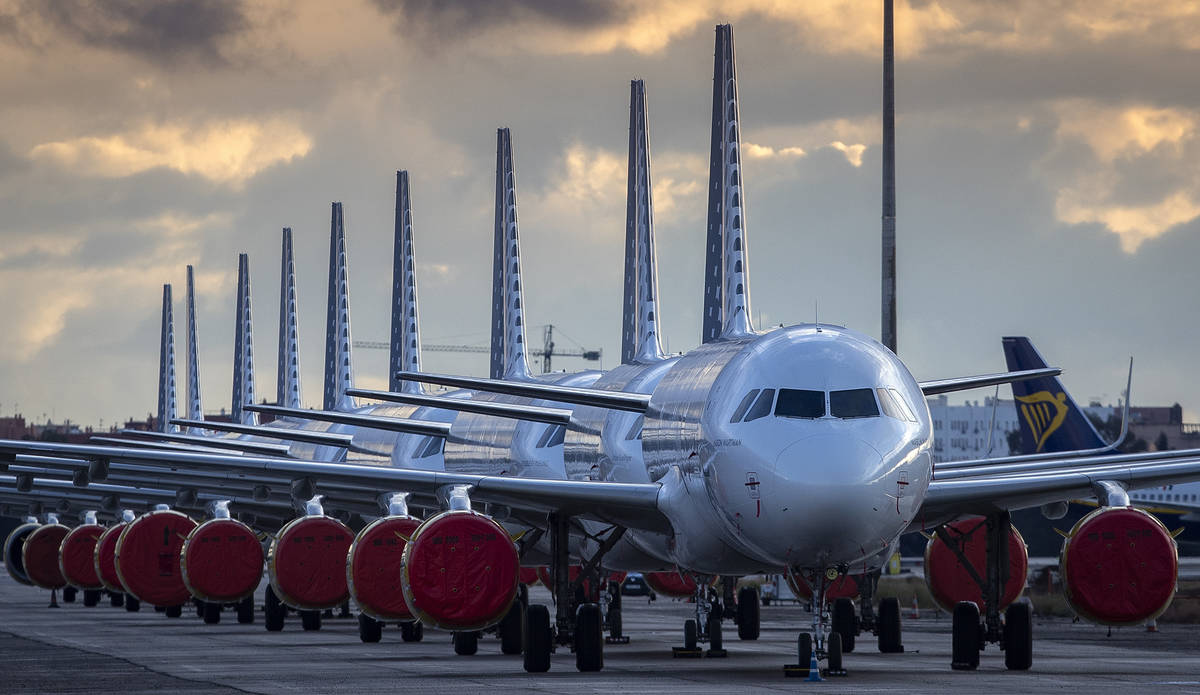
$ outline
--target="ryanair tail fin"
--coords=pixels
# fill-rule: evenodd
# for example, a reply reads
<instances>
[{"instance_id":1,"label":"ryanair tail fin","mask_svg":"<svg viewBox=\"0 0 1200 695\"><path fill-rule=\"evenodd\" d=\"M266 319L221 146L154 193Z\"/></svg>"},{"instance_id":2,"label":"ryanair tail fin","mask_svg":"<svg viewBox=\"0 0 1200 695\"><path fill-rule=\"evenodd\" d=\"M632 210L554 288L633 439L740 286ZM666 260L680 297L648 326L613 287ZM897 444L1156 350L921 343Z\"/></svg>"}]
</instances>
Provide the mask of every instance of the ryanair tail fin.
<instances>
[{"instance_id":1,"label":"ryanair tail fin","mask_svg":"<svg viewBox=\"0 0 1200 695\"><path fill-rule=\"evenodd\" d=\"M343 207L341 202L332 203L325 363L323 409L346 411L356 408L355 400L346 394L347 389L353 388L353 374L351 360L351 340L350 319L348 311L348 276Z\"/></svg>"},{"instance_id":2,"label":"ryanair tail fin","mask_svg":"<svg viewBox=\"0 0 1200 695\"><path fill-rule=\"evenodd\" d=\"M514 171L511 138L509 128L500 128L497 132L497 159L494 238L493 290L490 375L492 379L525 380L531 379L527 361L523 313L523 301Z\"/></svg>"},{"instance_id":3,"label":"ryanair tail fin","mask_svg":"<svg viewBox=\"0 0 1200 695\"><path fill-rule=\"evenodd\" d=\"M415 274L415 259L413 245L412 215L410 201L408 171L397 171L397 180L394 243L394 252L389 379L389 391L416 394L422 393L422 385L418 382L399 379L398 373L402 371L420 372L419 320Z\"/></svg>"},{"instance_id":4,"label":"ryanair tail fin","mask_svg":"<svg viewBox=\"0 0 1200 695\"><path fill-rule=\"evenodd\" d=\"M1109 446L1100 436L1090 421L1076 404L1057 377L1045 377L1011 383L1022 439L1021 454L1026 454L1103 449ZM1044 368L1047 364L1027 337L1003 337L1003 346L1008 367L1011 371Z\"/></svg>"},{"instance_id":5,"label":"ryanair tail fin","mask_svg":"<svg viewBox=\"0 0 1200 695\"><path fill-rule=\"evenodd\" d=\"M643 80L631 81L625 264L625 275L622 332L622 363L649 362L661 359L663 354L656 321L658 286L654 237L648 135L648 123Z\"/></svg>"},{"instance_id":6,"label":"ryanair tail fin","mask_svg":"<svg viewBox=\"0 0 1200 695\"><path fill-rule=\"evenodd\" d=\"M296 280L292 228L285 227L282 231L282 247L279 336L277 375L277 404L284 407L295 408L301 407L301 393L298 360L298 330Z\"/></svg>"},{"instance_id":7,"label":"ryanair tail fin","mask_svg":"<svg viewBox=\"0 0 1200 695\"><path fill-rule=\"evenodd\" d=\"M162 315L160 342L160 363L159 367L157 425L160 432L171 432L178 431L178 427L170 423L176 416L176 391L174 337L171 285L167 284L163 286Z\"/></svg>"},{"instance_id":8,"label":"ryanair tail fin","mask_svg":"<svg viewBox=\"0 0 1200 695\"><path fill-rule=\"evenodd\" d=\"M248 255L242 252L239 257L235 336L234 366L232 404L231 412L233 421L241 424L254 425L258 424L257 415L243 407L254 404L255 398L252 336L250 277Z\"/></svg>"}]
</instances>

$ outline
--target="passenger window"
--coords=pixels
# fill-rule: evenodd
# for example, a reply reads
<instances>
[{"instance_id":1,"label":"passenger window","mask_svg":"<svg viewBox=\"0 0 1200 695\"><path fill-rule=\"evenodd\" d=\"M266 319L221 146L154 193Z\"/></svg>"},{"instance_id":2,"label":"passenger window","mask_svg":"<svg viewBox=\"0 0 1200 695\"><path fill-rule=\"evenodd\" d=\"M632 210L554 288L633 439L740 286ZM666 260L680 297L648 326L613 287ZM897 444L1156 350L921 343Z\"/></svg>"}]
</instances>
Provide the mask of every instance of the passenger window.
<instances>
[{"instance_id":1,"label":"passenger window","mask_svg":"<svg viewBox=\"0 0 1200 695\"><path fill-rule=\"evenodd\" d=\"M730 420L730 423L734 423L739 422L750 406L756 396L759 392L759 389L753 389L745 396L735 411Z\"/></svg>"},{"instance_id":2,"label":"passenger window","mask_svg":"<svg viewBox=\"0 0 1200 695\"><path fill-rule=\"evenodd\" d=\"M749 422L767 415L770 413L773 404L775 391L774 389L764 389L758 397L750 409L745 418L745 422Z\"/></svg>"},{"instance_id":3,"label":"passenger window","mask_svg":"<svg viewBox=\"0 0 1200 695\"><path fill-rule=\"evenodd\" d=\"M878 398L879 404L885 415L903 421L907 420L906 416L901 408L893 399L889 392L883 388L877 388L876 391Z\"/></svg>"},{"instance_id":4,"label":"passenger window","mask_svg":"<svg viewBox=\"0 0 1200 695\"><path fill-rule=\"evenodd\" d=\"M851 418L874 417L879 415L879 410L872 389L863 388L830 392L830 409L833 416L841 418Z\"/></svg>"},{"instance_id":5,"label":"passenger window","mask_svg":"<svg viewBox=\"0 0 1200 695\"><path fill-rule=\"evenodd\" d=\"M775 415L785 417L814 419L823 417L826 413L825 402L825 396L824 391L788 389L780 389L778 401L775 408Z\"/></svg>"},{"instance_id":6,"label":"passenger window","mask_svg":"<svg viewBox=\"0 0 1200 695\"><path fill-rule=\"evenodd\" d=\"M904 412L907 419L912 422L917 422L916 418L913 412L901 394L894 388L888 388L889 391L894 401Z\"/></svg>"},{"instance_id":7,"label":"passenger window","mask_svg":"<svg viewBox=\"0 0 1200 695\"><path fill-rule=\"evenodd\" d=\"M639 417L635 420L626 437L625 436L626 441L631 441L640 438L641 436L644 423L644 416L637 416Z\"/></svg>"}]
</instances>

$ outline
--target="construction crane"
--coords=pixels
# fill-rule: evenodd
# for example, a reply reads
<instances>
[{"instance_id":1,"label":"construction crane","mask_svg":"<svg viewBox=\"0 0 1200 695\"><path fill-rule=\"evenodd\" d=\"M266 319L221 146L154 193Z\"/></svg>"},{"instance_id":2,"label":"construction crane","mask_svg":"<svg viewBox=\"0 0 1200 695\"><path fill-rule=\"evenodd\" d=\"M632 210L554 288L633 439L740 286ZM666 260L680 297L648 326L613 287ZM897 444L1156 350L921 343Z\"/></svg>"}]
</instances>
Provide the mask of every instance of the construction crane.
<instances>
[{"instance_id":1,"label":"construction crane","mask_svg":"<svg viewBox=\"0 0 1200 695\"><path fill-rule=\"evenodd\" d=\"M542 360L543 374L551 371L553 357L576 357L587 361L598 362L602 360L602 349L557 349L553 337L554 326L548 323L544 330L544 336L543 349L539 354ZM490 352L490 346L451 344L422 344L421 349L425 351L441 352L484 353ZM352 345L357 348L374 349L390 349L390 344L384 341L362 340L355 340Z\"/></svg>"}]
</instances>

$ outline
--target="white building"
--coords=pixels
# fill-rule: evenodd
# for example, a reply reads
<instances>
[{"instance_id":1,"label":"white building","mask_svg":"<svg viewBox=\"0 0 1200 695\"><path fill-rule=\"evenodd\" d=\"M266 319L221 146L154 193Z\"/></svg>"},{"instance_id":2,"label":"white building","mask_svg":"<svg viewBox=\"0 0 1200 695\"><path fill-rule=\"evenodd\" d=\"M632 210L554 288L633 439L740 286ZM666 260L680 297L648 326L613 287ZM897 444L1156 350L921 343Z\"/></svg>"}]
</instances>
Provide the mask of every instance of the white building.
<instances>
[{"instance_id":1,"label":"white building","mask_svg":"<svg viewBox=\"0 0 1200 695\"><path fill-rule=\"evenodd\" d=\"M1005 456L1018 453L1009 449L1008 441L1009 433L1019 430L1018 416L1012 399L985 397L984 402L970 401L960 404L949 404L946 394L927 399L934 427L935 443L934 462L965 460ZM1082 410L1103 420L1120 411L1116 408L1093 403Z\"/></svg>"}]
</instances>

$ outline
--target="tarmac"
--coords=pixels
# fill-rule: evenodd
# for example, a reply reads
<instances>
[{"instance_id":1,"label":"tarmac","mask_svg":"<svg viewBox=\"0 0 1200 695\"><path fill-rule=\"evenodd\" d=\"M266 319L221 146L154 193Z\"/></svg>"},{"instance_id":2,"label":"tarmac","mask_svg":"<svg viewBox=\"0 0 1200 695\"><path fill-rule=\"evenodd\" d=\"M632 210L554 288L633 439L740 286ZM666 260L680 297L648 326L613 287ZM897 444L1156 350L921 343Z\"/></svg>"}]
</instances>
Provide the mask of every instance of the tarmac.
<instances>
[{"instance_id":1,"label":"tarmac","mask_svg":"<svg viewBox=\"0 0 1200 695\"><path fill-rule=\"evenodd\" d=\"M238 624L229 610L218 625L206 625L188 609L182 618L169 618L145 605L137 614L109 606L106 596L97 607L85 608L80 600L48 609L49 592L18 584L0 571L0 692L7 693L236 693L476 693L569 693L894 692L1140 692L1147 690L1200 694L1200 625L1160 624L1156 634L1142 628L1108 629L1062 619L1035 620L1034 668L1027 672L1006 672L1001 651L989 645L976 672L950 670L950 621L944 616L904 617L904 654L879 654L869 633L859 636L856 651L844 657L848 676L815 683L783 676L782 666L794 662L797 631L812 619L801 606L773 604L762 609L762 633L759 641L739 641L734 626L725 623L727 658L674 659L670 648L681 644L683 621L692 614L689 603L625 597L623 615L629 645L607 645L603 672L579 673L568 650L556 652L549 674L525 674L520 656L502 656L497 638L485 635L475 656L455 656L449 633L427 630L421 643L402 643L398 628L389 625L380 644L361 644L355 619L327 619L319 632L302 632L298 619L290 615L283 633L266 633L259 612L253 625ZM534 589L531 601L549 603L547 591Z\"/></svg>"}]
</instances>

